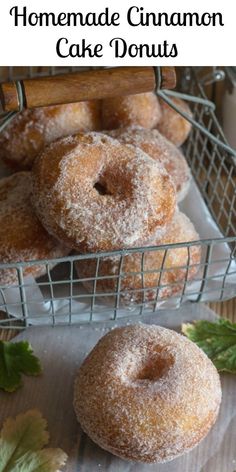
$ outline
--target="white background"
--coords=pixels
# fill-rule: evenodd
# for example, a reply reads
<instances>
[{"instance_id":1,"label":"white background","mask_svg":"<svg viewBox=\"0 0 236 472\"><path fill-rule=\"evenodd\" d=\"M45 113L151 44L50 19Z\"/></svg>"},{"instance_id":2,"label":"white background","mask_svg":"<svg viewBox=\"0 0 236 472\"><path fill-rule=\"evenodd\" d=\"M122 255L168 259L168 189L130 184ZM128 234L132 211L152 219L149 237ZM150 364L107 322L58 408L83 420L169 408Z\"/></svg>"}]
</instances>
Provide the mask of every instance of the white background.
<instances>
[{"instance_id":1,"label":"white background","mask_svg":"<svg viewBox=\"0 0 236 472\"><path fill-rule=\"evenodd\" d=\"M0 66L19 65L64 66L145 65L236 65L235 48L235 30L236 2L232 0L196 0L178 0L180 1L166 0L161 2L150 0L137 1L133 0L110 0L106 2L99 0L87 0L82 2L77 0L40 0L40 2L34 2L27 0L2 0L0 6L0 37L1 41L0 54ZM9 13L11 7L16 5L20 7L27 6L28 12L76 12L80 11L85 13L91 11L102 12L107 5L111 12L119 11L121 23L118 27L32 27L14 26L13 19ZM146 12L181 12L221 12L223 16L224 27L150 27L132 27L127 24L126 17L128 8L135 5L139 7L143 6ZM115 59L113 50L109 46L109 41L114 37L123 37L129 43L162 43L165 39L171 44L176 42L179 54L177 58L131 58L127 56L121 59ZM83 37L89 43L103 43L103 58L59 58L56 53L56 42L61 37L67 37L70 43L80 43Z\"/></svg>"}]
</instances>

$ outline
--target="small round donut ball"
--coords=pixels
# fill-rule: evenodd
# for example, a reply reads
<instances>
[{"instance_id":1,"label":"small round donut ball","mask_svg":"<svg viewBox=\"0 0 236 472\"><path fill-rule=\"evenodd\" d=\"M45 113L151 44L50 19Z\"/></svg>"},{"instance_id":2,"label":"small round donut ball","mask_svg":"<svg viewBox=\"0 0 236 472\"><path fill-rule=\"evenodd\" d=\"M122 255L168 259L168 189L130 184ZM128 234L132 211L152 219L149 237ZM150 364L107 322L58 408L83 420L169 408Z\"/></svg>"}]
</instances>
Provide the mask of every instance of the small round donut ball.
<instances>
[{"instance_id":1,"label":"small round donut ball","mask_svg":"<svg viewBox=\"0 0 236 472\"><path fill-rule=\"evenodd\" d=\"M0 180L0 263L11 263L31 261L35 259L51 259L66 256L69 250L62 245L48 234L36 217L30 202L31 190L31 172L20 172L7 177ZM19 283L16 269L12 268L0 269L0 285L7 285ZM31 265L23 269L23 276L30 275L38 277L46 273L45 263L41 265Z\"/></svg>"},{"instance_id":2,"label":"small round donut ball","mask_svg":"<svg viewBox=\"0 0 236 472\"><path fill-rule=\"evenodd\" d=\"M221 400L221 389L219 376L212 362L198 346L183 336L173 331L154 325L131 325L112 330L101 339L84 361L76 378L74 390L74 409L82 428L94 442L104 449L126 460L148 463L169 461L191 450L205 437L216 420Z\"/></svg>"},{"instance_id":3,"label":"small round donut ball","mask_svg":"<svg viewBox=\"0 0 236 472\"><path fill-rule=\"evenodd\" d=\"M172 178L176 188L177 196L177 201L179 202L183 200L188 192L191 179L191 176L189 168L185 158L181 151L169 141L156 129L147 129L139 127L126 127L106 132L111 136L126 144L133 145L140 148L155 160L161 163Z\"/></svg>"},{"instance_id":4,"label":"small round donut ball","mask_svg":"<svg viewBox=\"0 0 236 472\"><path fill-rule=\"evenodd\" d=\"M76 133L80 131L91 130L98 130L101 128L100 105L99 101L88 101L76 103L46 107L30 110L26 110L16 116L7 127L0 135L0 156L6 164L17 170L27 170L31 169L34 159L42 150L46 145L59 138Z\"/></svg>"},{"instance_id":5,"label":"small round donut ball","mask_svg":"<svg viewBox=\"0 0 236 472\"><path fill-rule=\"evenodd\" d=\"M144 251L144 258L140 252L135 252L123 256L123 260L121 264L120 256L104 257L100 259L99 267L97 269L97 259L92 259L80 260L76 262L76 267L79 279L94 279L97 270L97 276L103 278L96 280L96 291L107 295L111 301L111 293L116 293L119 273L121 273L120 286L120 303L127 305L138 303L146 303L156 300L158 289L158 299L165 299L179 292L183 289L185 278L188 282L193 279L198 270L201 258L201 247L198 245L191 245L189 249L185 246L178 248L168 249L165 256L165 250ZM166 234L161 240L157 238L151 243L156 246L186 242L198 240L199 237L193 225L186 215L178 211L167 229ZM93 288L93 281L82 281L83 285L87 288L90 293ZM189 264L188 273L186 268L187 264ZM142 263L144 274L142 278ZM159 273L162 267L162 274Z\"/></svg>"},{"instance_id":6,"label":"small round donut ball","mask_svg":"<svg viewBox=\"0 0 236 472\"><path fill-rule=\"evenodd\" d=\"M176 209L176 192L172 180L163 167L138 148L123 144L101 133L94 133L90 132L64 138L50 144L36 160L33 169L33 189L32 200L38 216L43 225L53 236L79 252L93 252L104 251L140 245L151 238L157 231L162 235L165 231L167 226L171 221Z\"/></svg>"},{"instance_id":7,"label":"small round donut ball","mask_svg":"<svg viewBox=\"0 0 236 472\"><path fill-rule=\"evenodd\" d=\"M114 97L102 100L102 122L103 128L108 130L133 125L141 126L145 128L154 128L158 123L161 117L161 110L159 102L156 95L152 92L144 93L132 95Z\"/></svg>"},{"instance_id":8,"label":"small round donut ball","mask_svg":"<svg viewBox=\"0 0 236 472\"><path fill-rule=\"evenodd\" d=\"M162 113L161 118L156 128L170 141L175 145L179 147L185 142L191 130L192 126L189 122L162 100L160 98L161 109ZM188 104L181 99L171 97L171 99L175 105L179 107L183 111L192 116L192 114Z\"/></svg>"}]
</instances>

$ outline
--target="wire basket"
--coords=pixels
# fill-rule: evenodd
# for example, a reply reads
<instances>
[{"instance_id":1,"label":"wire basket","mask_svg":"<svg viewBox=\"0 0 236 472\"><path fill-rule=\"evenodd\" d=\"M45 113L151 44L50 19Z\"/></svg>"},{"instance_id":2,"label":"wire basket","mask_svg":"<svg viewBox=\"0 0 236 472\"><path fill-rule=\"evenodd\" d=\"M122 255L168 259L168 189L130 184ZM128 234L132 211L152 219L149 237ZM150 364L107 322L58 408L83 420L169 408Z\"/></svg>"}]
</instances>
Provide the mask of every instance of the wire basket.
<instances>
[{"instance_id":1,"label":"wire basket","mask_svg":"<svg viewBox=\"0 0 236 472\"><path fill-rule=\"evenodd\" d=\"M0 264L0 270L10 270L16 272L18 283L12 287L0 286L0 309L3 313L3 318L0 322L1 328L24 328L29 325L51 325L106 321L128 316L143 315L162 308L177 308L187 299L194 302L209 301L221 301L235 296L236 272L235 252L236 246L236 166L234 152L222 147L221 143L227 144L213 110L203 103L192 103L193 118L218 139L214 141L200 129L193 127L189 137L184 146L184 153L190 167L196 186L196 206L200 203L199 190L203 200L200 204L205 205L205 218L212 218L217 237L192 242L149 247L135 248L107 253L80 255L72 255L60 259L25 262L14 264ZM182 87L185 92L203 99L207 98L195 68L188 68L183 76ZM172 281L166 274L171 271L166 262L171 251L185 249L187 256L187 265L175 268L180 275ZM25 268L36 264L44 267L45 275L35 282L24 276ZM127 259L135 256L138 261L138 268L128 273L125 268ZM53 67L48 70L31 68L28 72L31 76L36 74L61 73ZM201 248L202 255L200 263L194 264L191 258L192 248ZM115 270L104 273L107 257L115 259ZM146 268L146 256L159 259L158 267ZM91 267L89 275L84 276L80 268L81 264ZM27 75L23 71L10 69L11 78L17 73L19 77ZM133 287L126 285L127 277L131 277L135 282ZM193 281L189 281L189 275L193 270L197 273ZM149 284L150 276L155 280L155 284Z\"/></svg>"}]
</instances>

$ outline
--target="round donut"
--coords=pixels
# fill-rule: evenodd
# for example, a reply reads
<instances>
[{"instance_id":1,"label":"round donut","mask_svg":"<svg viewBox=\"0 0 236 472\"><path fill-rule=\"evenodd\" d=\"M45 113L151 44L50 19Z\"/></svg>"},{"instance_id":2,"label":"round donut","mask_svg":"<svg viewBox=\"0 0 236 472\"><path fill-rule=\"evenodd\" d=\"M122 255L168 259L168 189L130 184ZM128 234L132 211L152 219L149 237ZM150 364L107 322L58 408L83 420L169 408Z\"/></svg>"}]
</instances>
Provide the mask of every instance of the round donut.
<instances>
[{"instance_id":1,"label":"round donut","mask_svg":"<svg viewBox=\"0 0 236 472\"><path fill-rule=\"evenodd\" d=\"M67 255L69 251L48 234L37 219L30 203L31 185L31 172L20 172L0 180L0 263L13 263L30 261L36 259L51 259ZM0 285L7 285L19 283L16 269L12 268L0 269ZM46 272L45 264L41 265L33 265L23 268L23 276L31 275L37 277L44 275Z\"/></svg>"},{"instance_id":2,"label":"round donut","mask_svg":"<svg viewBox=\"0 0 236 472\"><path fill-rule=\"evenodd\" d=\"M192 127L191 123L184 118L164 101L160 99L161 109L161 119L157 125L157 129L170 141L175 145L179 147L185 142L190 132ZM177 98L171 97L171 99L175 105L179 107L182 111L188 113L192 117L191 111L187 103L181 99Z\"/></svg>"},{"instance_id":3,"label":"round donut","mask_svg":"<svg viewBox=\"0 0 236 472\"><path fill-rule=\"evenodd\" d=\"M166 172L164 168L139 149L123 144L101 133L82 133L72 137L68 137L53 143L38 157L33 168L33 190L32 200L38 216L41 222L50 233L70 247L80 252L89 252L104 251L138 245L150 239L157 232L162 235L176 210L176 194L173 182Z\"/></svg>"},{"instance_id":4,"label":"round donut","mask_svg":"<svg viewBox=\"0 0 236 472\"><path fill-rule=\"evenodd\" d=\"M147 129L139 127L127 127L109 131L108 134L123 143L133 145L141 149L154 159L162 164L165 168L167 172L172 178L176 188L178 202L182 201L188 192L191 179L191 176L189 168L185 158L180 150L169 141L159 132L153 129Z\"/></svg>"},{"instance_id":5,"label":"round donut","mask_svg":"<svg viewBox=\"0 0 236 472\"><path fill-rule=\"evenodd\" d=\"M80 131L91 130L99 130L101 127L100 106L99 101L91 101L89 102L84 102L47 107L30 110L26 110L16 116L0 135L0 157L10 166L16 170L27 170L31 169L34 159L40 153L44 146L59 138L76 133Z\"/></svg>"},{"instance_id":6,"label":"round donut","mask_svg":"<svg viewBox=\"0 0 236 472\"><path fill-rule=\"evenodd\" d=\"M205 437L216 420L221 400L221 387L218 373L212 362L198 346L183 336L165 328L154 325L137 324L113 329L101 339L84 361L77 375L74 388L74 407L77 418L86 434L102 448L126 460L137 461L146 463L170 461L192 449Z\"/></svg>"},{"instance_id":7,"label":"round donut","mask_svg":"<svg viewBox=\"0 0 236 472\"><path fill-rule=\"evenodd\" d=\"M93 280L96 275L103 278L96 280L96 292L106 294L111 301L111 294L116 292L119 276L121 273L120 284L120 303L126 305L151 302L155 300L162 300L174 295L183 289L185 281L190 282L198 271L201 258L201 249L199 245L192 245L169 249L166 251L157 249L150 251L144 251L144 256L139 252L134 252L124 255L121 263L121 256L101 257L97 268L97 259L93 259L77 260L76 265L77 273L83 284L90 293L93 288ZM199 236L187 216L182 213L177 211L165 235L161 240L157 239L153 242L156 246L163 245L181 243L198 240ZM141 275L143 266L144 276ZM188 272L185 265L189 265ZM91 279L87 281L82 279Z\"/></svg>"},{"instance_id":8,"label":"round donut","mask_svg":"<svg viewBox=\"0 0 236 472\"><path fill-rule=\"evenodd\" d=\"M102 100L102 122L103 128L108 130L133 125L141 126L145 128L154 128L161 118L161 110L159 102L156 95L152 92L145 93L123 96L118 96Z\"/></svg>"}]
</instances>

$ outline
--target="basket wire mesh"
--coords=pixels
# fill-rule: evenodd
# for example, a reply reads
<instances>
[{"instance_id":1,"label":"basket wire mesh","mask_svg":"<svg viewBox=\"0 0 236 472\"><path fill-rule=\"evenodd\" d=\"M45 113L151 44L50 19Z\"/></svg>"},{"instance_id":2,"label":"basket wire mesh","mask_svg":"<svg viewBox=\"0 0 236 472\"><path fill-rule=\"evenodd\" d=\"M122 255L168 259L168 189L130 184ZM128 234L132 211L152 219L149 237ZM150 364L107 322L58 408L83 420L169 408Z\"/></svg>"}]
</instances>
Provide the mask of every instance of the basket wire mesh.
<instances>
[{"instance_id":1,"label":"basket wire mesh","mask_svg":"<svg viewBox=\"0 0 236 472\"><path fill-rule=\"evenodd\" d=\"M197 303L207 299L221 301L234 296L236 275L235 265L236 251L236 171L234 153L221 146L198 128L193 127L184 148L184 153L192 172L195 181L207 207L221 232L222 237L191 242L139 248L97 254L73 255L59 259L4 264L0 264L0 271L9 270L17 274L17 284L10 286L0 286L0 309L4 314L0 324L2 328L24 328L30 324L45 325L69 324L113 320L127 316L144 315L148 312L163 308L180 306L187 298ZM212 109L203 103L192 103L193 117L220 141L226 144L225 138ZM184 248L187 254L186 265L177 267L181 277L166 283L164 274L174 269L167 267L166 262L169 252ZM195 70L191 67L187 80L183 81L187 93L207 100L204 90ZM39 265L44 267L45 276L39 278L36 285L24 275L25 269L33 265ZM53 68L29 68L28 73L31 77L40 74L71 72L71 68L60 70ZM139 270L131 273L124 272L125 259L134 255L140 260ZM145 264L146 254L153 255L158 252L161 256L161 264L152 270L148 269ZM104 274L101 268L105 260L112 257L116 259L116 271ZM75 267L79 268L81 262L92 265L94 271L85 278ZM191 253L192 247L201 247L202 257L199 264L193 264ZM25 72L18 69L9 68L10 78L26 77ZM138 286L132 288L125 286L124 282L129 275L139 281ZM195 268L199 269L193 283L188 280L189 272ZM151 273L155 278L155 286L146 284L146 277ZM101 289L105 280L109 289Z\"/></svg>"}]
</instances>

